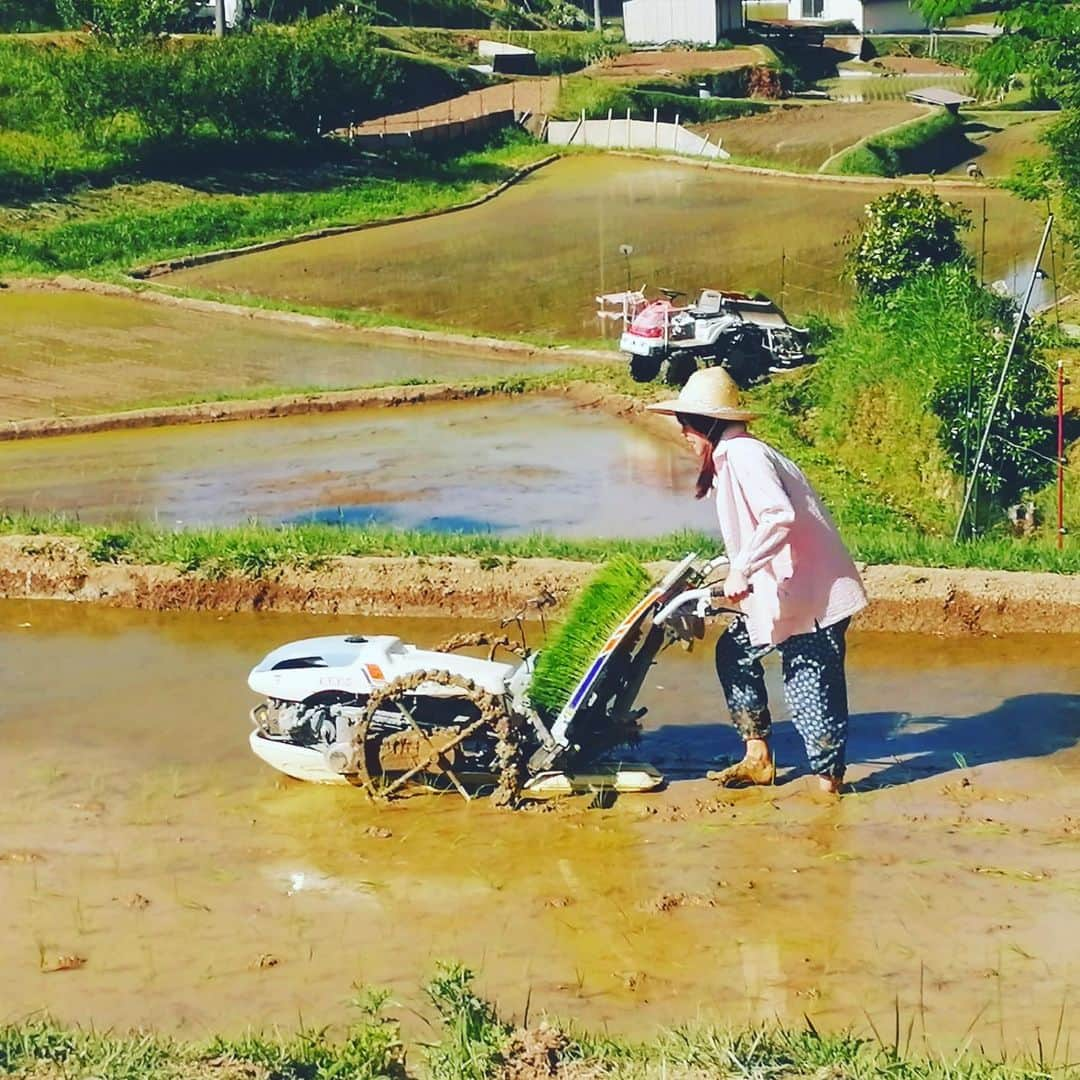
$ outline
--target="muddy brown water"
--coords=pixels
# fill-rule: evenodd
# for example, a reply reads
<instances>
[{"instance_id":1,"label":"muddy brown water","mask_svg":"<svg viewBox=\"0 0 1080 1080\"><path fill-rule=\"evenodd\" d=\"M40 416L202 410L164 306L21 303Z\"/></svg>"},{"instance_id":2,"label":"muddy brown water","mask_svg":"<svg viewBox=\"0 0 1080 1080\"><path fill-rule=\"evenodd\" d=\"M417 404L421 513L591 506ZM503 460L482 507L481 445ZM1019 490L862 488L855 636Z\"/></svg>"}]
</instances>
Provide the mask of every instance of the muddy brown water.
<instances>
[{"instance_id":1,"label":"muddy brown water","mask_svg":"<svg viewBox=\"0 0 1080 1080\"><path fill-rule=\"evenodd\" d=\"M691 498L695 464L685 449L596 409L578 406L560 397L529 396L490 398L268 420L107 432L4 444L0 507L8 510L63 511L87 521L151 520L167 526L312 519L452 531L612 536L662 535L679 528L711 528L709 508Z\"/></svg>"},{"instance_id":2,"label":"muddy brown water","mask_svg":"<svg viewBox=\"0 0 1080 1080\"><path fill-rule=\"evenodd\" d=\"M153 614L8 600L0 603L5 781L0 791L0 885L6 917L0 926L0 1021L42 1010L102 1028L144 1025L192 1036L247 1028L345 1022L356 983L389 986L413 1037L429 1038L419 986L440 959L457 959L481 971L479 987L519 1020L528 1000L534 1021L545 1011L633 1036L694 1018L737 1024L776 1020L892 1036L895 1011L916 1048L953 1046L967 1038L989 1050L1031 1048L1080 1034L1075 1006L1080 951L1074 923L1080 885L1080 681L1074 639L945 640L852 634L850 654L854 794L833 807L813 804L797 776L770 790L729 793L719 802L700 779L675 780L665 793L621 799L610 810L587 810L579 799L552 813L505 814L447 797L419 797L384 810L368 805L358 792L304 785L279 778L247 750L248 670L270 647L297 637L356 630L391 632L427 646L466 626L305 616ZM649 731L639 752L678 778L736 750L735 736L721 721L709 653L665 652L642 690ZM798 764L796 740L782 721L776 735L781 764ZM79 970L44 971L73 954L86 960Z\"/></svg>"},{"instance_id":3,"label":"muddy brown water","mask_svg":"<svg viewBox=\"0 0 1080 1080\"><path fill-rule=\"evenodd\" d=\"M867 203L888 189L880 184L814 182L634 159L593 156L564 159L535 173L486 204L460 213L299 244L177 272L165 279L177 284L269 296L290 303L376 310L453 327L531 334L552 339L597 337L595 294L642 283L692 291L705 287L762 290L794 312L838 309L848 304L849 292L840 277L846 237L857 232ZM942 192L973 210L979 220L984 196L988 214L986 272L989 280L1013 277L1013 265L1036 249L1041 230L1041 211L1000 190ZM618 253L622 244L634 247L629 260Z\"/></svg>"},{"instance_id":4,"label":"muddy brown water","mask_svg":"<svg viewBox=\"0 0 1080 1080\"><path fill-rule=\"evenodd\" d=\"M499 358L477 351L377 345L348 330L321 330L143 302L136 299L76 292L28 292L0 291L0 322L5 334L0 360L0 420L100 412L157 402L232 393L269 386L330 388L503 374L558 365L557 358Z\"/></svg>"}]
</instances>

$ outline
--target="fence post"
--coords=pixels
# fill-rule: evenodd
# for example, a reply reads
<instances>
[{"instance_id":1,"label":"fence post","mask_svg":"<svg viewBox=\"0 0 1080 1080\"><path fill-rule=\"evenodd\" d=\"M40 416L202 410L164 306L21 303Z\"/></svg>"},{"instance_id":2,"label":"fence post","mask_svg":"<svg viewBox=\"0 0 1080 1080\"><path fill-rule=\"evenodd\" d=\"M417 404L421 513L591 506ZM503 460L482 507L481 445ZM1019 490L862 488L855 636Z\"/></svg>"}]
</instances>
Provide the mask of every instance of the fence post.
<instances>
[{"instance_id":1,"label":"fence post","mask_svg":"<svg viewBox=\"0 0 1080 1080\"><path fill-rule=\"evenodd\" d=\"M628 106L626 114L626 145L628 149L633 148L631 122L631 111Z\"/></svg>"},{"instance_id":2,"label":"fence post","mask_svg":"<svg viewBox=\"0 0 1080 1080\"><path fill-rule=\"evenodd\" d=\"M658 108L654 108L653 125L654 149L658 147L658 135L659 131L658 126Z\"/></svg>"},{"instance_id":3,"label":"fence post","mask_svg":"<svg viewBox=\"0 0 1080 1080\"><path fill-rule=\"evenodd\" d=\"M612 130L613 112L612 108L609 108L607 118L607 141L606 139L607 149L610 149L612 144Z\"/></svg>"},{"instance_id":4,"label":"fence post","mask_svg":"<svg viewBox=\"0 0 1080 1080\"><path fill-rule=\"evenodd\" d=\"M675 153L679 153L679 137L681 132L680 125L680 114L676 114L674 123L673 142L673 149Z\"/></svg>"}]
</instances>

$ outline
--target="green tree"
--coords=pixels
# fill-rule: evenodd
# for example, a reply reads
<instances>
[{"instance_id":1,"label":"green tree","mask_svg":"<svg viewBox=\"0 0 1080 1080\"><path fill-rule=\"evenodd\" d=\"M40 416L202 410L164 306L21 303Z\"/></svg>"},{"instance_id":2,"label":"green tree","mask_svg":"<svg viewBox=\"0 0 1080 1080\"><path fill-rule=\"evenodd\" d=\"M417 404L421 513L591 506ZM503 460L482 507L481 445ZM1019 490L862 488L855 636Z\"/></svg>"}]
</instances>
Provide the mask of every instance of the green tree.
<instances>
[{"instance_id":1,"label":"green tree","mask_svg":"<svg viewBox=\"0 0 1080 1080\"><path fill-rule=\"evenodd\" d=\"M930 27L942 27L948 18L969 14L973 9L975 0L911 0L911 7L920 13Z\"/></svg>"},{"instance_id":2,"label":"green tree","mask_svg":"<svg viewBox=\"0 0 1080 1080\"><path fill-rule=\"evenodd\" d=\"M946 202L934 193L908 187L880 196L867 206L864 228L848 258L848 268L860 294L879 297L906 283L915 274L969 259L959 238L960 230L970 228L971 213L959 205Z\"/></svg>"},{"instance_id":3,"label":"green tree","mask_svg":"<svg viewBox=\"0 0 1080 1080\"><path fill-rule=\"evenodd\" d=\"M1002 13L999 20L1005 31L976 61L976 71L984 88L1003 90L1019 75L1031 86L1032 99L1059 103L1063 113L1044 135L1051 152L1047 165L1037 170L1028 164L1015 179L1014 189L1022 196L1036 198L1057 195L1073 240L1080 239L1080 6L1049 0L1015 0Z\"/></svg>"}]
</instances>

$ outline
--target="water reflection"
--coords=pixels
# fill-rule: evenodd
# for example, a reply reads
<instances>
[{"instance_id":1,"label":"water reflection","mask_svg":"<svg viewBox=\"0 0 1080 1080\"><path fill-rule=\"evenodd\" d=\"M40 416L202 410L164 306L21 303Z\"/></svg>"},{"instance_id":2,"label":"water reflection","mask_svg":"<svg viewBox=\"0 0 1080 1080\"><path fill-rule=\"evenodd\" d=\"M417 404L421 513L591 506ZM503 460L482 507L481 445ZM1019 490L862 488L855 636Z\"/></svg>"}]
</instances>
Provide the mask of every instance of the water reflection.
<instances>
[{"instance_id":1,"label":"water reflection","mask_svg":"<svg viewBox=\"0 0 1080 1080\"><path fill-rule=\"evenodd\" d=\"M478 400L259 421L117 432L10 443L5 448L5 469L0 479L0 509L75 512L85 521L143 520L193 526L259 521L318 521L354 525L386 525L441 531L636 537L666 534L678 529L712 528L710 516L688 495L695 465L683 448L597 410L577 408L561 398L532 396L503 400Z\"/></svg>"}]
</instances>

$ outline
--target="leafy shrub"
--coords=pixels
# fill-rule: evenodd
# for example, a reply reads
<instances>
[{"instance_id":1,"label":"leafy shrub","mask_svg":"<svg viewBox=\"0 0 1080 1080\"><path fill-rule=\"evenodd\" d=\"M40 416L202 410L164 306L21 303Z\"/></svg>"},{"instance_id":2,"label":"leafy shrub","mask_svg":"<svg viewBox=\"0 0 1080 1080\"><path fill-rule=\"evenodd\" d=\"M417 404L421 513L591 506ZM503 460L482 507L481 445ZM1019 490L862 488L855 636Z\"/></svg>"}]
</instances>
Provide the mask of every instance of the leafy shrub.
<instances>
[{"instance_id":1,"label":"leafy shrub","mask_svg":"<svg viewBox=\"0 0 1080 1080\"><path fill-rule=\"evenodd\" d=\"M883 295L903 284L915 274L954 262L965 262L967 256L959 238L960 230L970 228L971 213L959 205L946 202L934 193L908 188L888 193L872 201L866 208L866 222L853 250L848 254L848 269L859 291L867 296Z\"/></svg>"},{"instance_id":2,"label":"leafy shrub","mask_svg":"<svg viewBox=\"0 0 1080 1080\"><path fill-rule=\"evenodd\" d=\"M65 25L75 27L84 25L116 45L129 45L167 32L186 29L191 26L196 8L200 6L200 0L56 0L56 9Z\"/></svg>"},{"instance_id":3,"label":"leafy shrub","mask_svg":"<svg viewBox=\"0 0 1080 1080\"><path fill-rule=\"evenodd\" d=\"M0 0L0 32L22 32L57 28L62 24L53 4L48 0Z\"/></svg>"},{"instance_id":4,"label":"leafy shrub","mask_svg":"<svg viewBox=\"0 0 1080 1080\"><path fill-rule=\"evenodd\" d=\"M287 143L327 156L333 149L316 140L321 132L372 116L425 106L485 84L485 78L467 67L376 47L376 39L359 21L339 13L285 27L266 26L222 39L145 40L120 48L102 39L55 45L0 43L0 195L30 195L49 185L104 178L124 168L181 169L197 161L200 168L235 159L239 146L247 153L262 143L279 153Z\"/></svg>"},{"instance_id":5,"label":"leafy shrub","mask_svg":"<svg viewBox=\"0 0 1080 1080\"><path fill-rule=\"evenodd\" d=\"M962 259L914 276L884 295L863 296L849 320L822 351L821 361L812 374L815 425L820 439L840 460L870 477L886 493L913 510L927 527L944 528L958 509L959 476L973 461L1014 324L1014 305L982 288ZM980 487L1002 505L1047 481L1049 464L1029 451L1044 447L1049 433L1046 418L1053 391L1050 371L1042 359L1040 334L1028 326L1021 335L980 470Z\"/></svg>"},{"instance_id":6,"label":"leafy shrub","mask_svg":"<svg viewBox=\"0 0 1080 1080\"><path fill-rule=\"evenodd\" d=\"M935 44L934 58L943 63L966 68L971 67L990 44L990 38L947 38L937 37ZM929 40L926 36L918 37L885 37L871 36L867 40L874 56L897 55L901 56L922 57L928 55Z\"/></svg>"}]
</instances>

